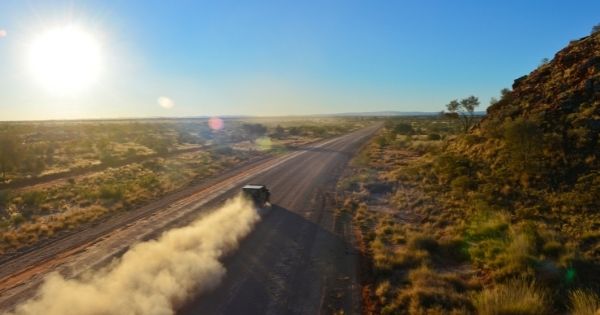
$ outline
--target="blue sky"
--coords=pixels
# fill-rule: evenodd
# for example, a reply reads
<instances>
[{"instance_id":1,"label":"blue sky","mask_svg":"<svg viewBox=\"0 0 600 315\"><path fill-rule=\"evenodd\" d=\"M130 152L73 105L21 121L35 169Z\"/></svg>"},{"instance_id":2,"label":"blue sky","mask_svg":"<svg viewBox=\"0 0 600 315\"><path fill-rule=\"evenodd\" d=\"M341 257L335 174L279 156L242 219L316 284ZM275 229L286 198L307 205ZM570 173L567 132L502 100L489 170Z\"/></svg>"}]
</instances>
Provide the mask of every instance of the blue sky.
<instances>
[{"instance_id":1,"label":"blue sky","mask_svg":"<svg viewBox=\"0 0 600 315\"><path fill-rule=\"evenodd\" d=\"M0 120L211 115L247 114L252 115L292 115L381 110L414 111L440 111L449 100L473 94L480 97L483 107L504 87L510 87L513 80L538 66L543 57L550 58L571 40L587 35L593 25L600 23L600 1L447 1L443 0L385 1L103 1L49 1L1 0L0 5L0 29L7 32L0 40ZM46 29L73 22L92 34L102 46L103 72L94 83L75 95L55 95L38 86L31 77L24 59L29 42ZM169 97L176 105L167 109L156 104L159 97Z\"/></svg>"}]
</instances>

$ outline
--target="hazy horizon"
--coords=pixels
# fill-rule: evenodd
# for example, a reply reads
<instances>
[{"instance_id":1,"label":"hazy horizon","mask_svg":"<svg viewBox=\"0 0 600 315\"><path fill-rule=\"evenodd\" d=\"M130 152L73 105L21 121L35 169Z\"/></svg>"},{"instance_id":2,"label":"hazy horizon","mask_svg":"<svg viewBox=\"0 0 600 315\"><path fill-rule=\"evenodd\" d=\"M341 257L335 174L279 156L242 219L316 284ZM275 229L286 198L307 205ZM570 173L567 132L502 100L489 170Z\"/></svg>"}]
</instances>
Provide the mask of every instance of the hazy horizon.
<instances>
[{"instance_id":1,"label":"hazy horizon","mask_svg":"<svg viewBox=\"0 0 600 315\"><path fill-rule=\"evenodd\" d=\"M211 116L231 115L250 116L295 116L378 111L437 112L451 99L474 95L480 98L484 111L490 98L498 95L501 88L510 87L515 78L528 73L570 41L586 35L598 21L595 15L600 4L589 0L577 7L558 1L483 3L462 0L460 5L440 1L366 4L358 2L315 2L289 3L258 1L232 5L228 3L142 3L111 1L27 1L3 1L0 5L0 84L3 89L0 99L0 121ZM68 56L61 54L67 46Z\"/></svg>"}]
</instances>

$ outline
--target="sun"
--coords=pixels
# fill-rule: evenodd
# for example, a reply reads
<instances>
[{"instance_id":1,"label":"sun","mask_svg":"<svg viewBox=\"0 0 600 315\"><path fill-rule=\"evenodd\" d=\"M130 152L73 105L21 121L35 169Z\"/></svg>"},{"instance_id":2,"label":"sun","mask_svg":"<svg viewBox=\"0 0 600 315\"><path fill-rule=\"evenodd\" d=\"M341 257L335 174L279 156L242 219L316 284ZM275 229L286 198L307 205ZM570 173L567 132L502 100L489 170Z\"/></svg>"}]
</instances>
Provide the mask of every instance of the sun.
<instances>
[{"instance_id":1,"label":"sun","mask_svg":"<svg viewBox=\"0 0 600 315\"><path fill-rule=\"evenodd\" d=\"M97 40L89 33L73 25L68 25L47 30L35 37L29 48L29 64L31 72L36 81L53 93L62 94L76 93L91 85L97 78L101 70L101 48Z\"/></svg>"}]
</instances>

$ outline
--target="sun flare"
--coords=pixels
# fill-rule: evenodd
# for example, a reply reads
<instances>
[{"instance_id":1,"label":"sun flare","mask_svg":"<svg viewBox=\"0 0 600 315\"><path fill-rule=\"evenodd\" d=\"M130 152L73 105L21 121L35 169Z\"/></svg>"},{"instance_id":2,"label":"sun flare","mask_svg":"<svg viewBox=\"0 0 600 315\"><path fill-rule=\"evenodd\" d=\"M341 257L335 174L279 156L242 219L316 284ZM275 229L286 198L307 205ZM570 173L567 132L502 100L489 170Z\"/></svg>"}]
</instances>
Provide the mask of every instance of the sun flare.
<instances>
[{"instance_id":1,"label":"sun flare","mask_svg":"<svg viewBox=\"0 0 600 315\"><path fill-rule=\"evenodd\" d=\"M100 46L96 39L89 33L77 27L70 25L47 30L36 37L31 44L29 52L29 63L30 69L36 81L52 92L60 94L75 93L87 87L96 80L101 70L101 55Z\"/></svg>"}]
</instances>

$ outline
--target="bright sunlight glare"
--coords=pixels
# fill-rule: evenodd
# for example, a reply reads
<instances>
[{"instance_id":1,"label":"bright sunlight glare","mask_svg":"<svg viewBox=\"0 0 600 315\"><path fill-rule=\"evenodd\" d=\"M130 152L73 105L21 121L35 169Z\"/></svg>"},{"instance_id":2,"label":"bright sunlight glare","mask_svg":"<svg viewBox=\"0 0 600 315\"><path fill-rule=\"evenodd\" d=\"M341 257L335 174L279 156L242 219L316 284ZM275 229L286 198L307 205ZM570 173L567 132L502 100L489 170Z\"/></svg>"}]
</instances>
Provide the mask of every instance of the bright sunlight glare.
<instances>
[{"instance_id":1,"label":"bright sunlight glare","mask_svg":"<svg viewBox=\"0 0 600 315\"><path fill-rule=\"evenodd\" d=\"M96 80L101 69L101 58L100 45L91 34L75 26L69 25L47 30L36 37L31 44L29 52L29 63L34 79L51 92L59 94L66 94L75 93L87 87Z\"/></svg>"}]
</instances>

